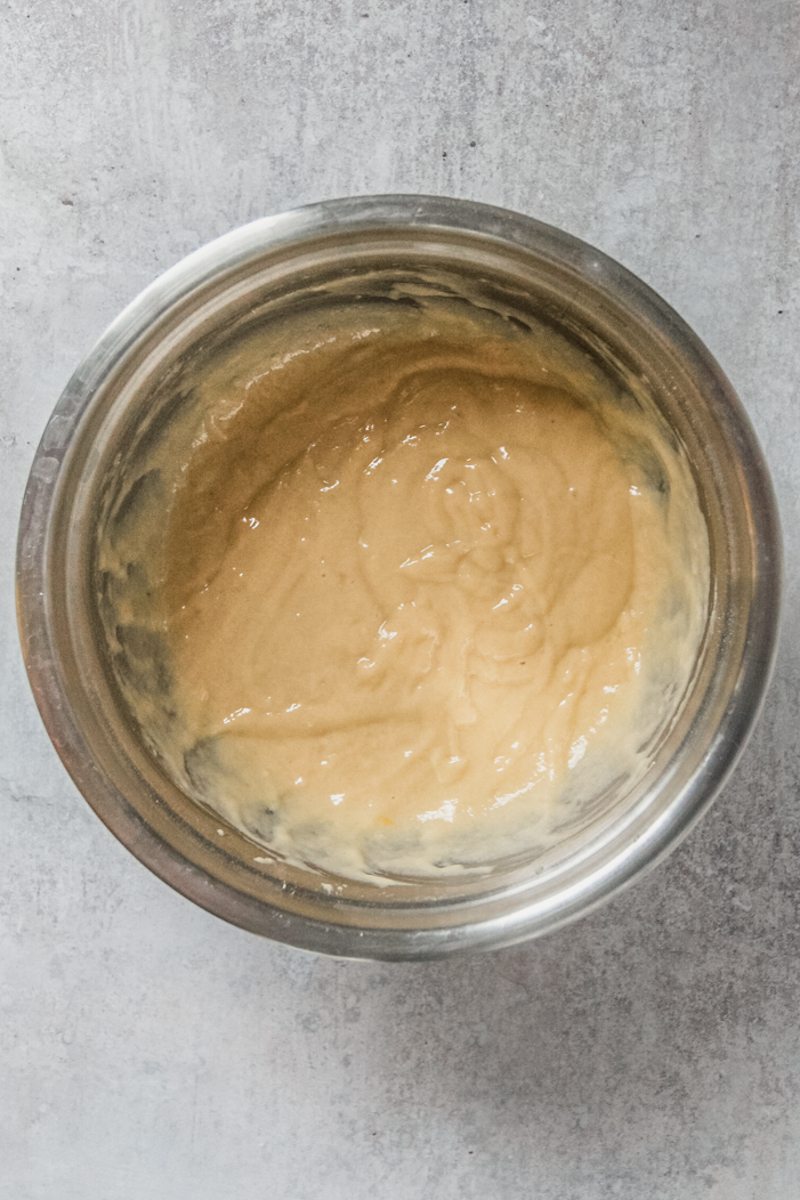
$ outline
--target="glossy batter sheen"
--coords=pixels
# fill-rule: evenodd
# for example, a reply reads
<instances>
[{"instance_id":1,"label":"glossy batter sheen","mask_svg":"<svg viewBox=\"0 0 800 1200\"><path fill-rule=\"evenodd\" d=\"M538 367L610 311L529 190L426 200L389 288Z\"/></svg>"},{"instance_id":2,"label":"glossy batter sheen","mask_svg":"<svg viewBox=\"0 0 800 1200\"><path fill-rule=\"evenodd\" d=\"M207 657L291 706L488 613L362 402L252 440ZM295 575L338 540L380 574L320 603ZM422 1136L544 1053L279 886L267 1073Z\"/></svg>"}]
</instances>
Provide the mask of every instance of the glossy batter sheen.
<instances>
[{"instance_id":1,"label":"glossy batter sheen","mask_svg":"<svg viewBox=\"0 0 800 1200\"><path fill-rule=\"evenodd\" d=\"M244 348L204 380L204 397L188 451L169 487L166 553L152 608L169 666L170 727L160 734L164 755L198 798L277 851L350 875L451 870L543 842L574 811L617 780L634 778L689 679L703 623L707 577L705 537L689 472L643 411L612 396L595 369L566 354L553 335L526 336L497 318L431 304L417 308L344 307L321 322L288 321Z\"/></svg>"}]
</instances>

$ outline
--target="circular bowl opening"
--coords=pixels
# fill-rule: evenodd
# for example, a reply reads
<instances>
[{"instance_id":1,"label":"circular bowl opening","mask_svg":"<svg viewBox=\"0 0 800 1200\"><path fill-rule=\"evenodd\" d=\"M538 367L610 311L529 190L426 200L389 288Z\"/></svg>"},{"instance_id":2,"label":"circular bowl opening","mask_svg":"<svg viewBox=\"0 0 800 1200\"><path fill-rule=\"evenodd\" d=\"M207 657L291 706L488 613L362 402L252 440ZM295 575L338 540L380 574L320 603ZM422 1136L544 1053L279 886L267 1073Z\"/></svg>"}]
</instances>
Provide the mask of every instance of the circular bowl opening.
<instances>
[{"instance_id":1,"label":"circular bowl opening","mask_svg":"<svg viewBox=\"0 0 800 1200\"><path fill-rule=\"evenodd\" d=\"M553 928L597 905L673 845L712 799L734 762L760 707L774 652L780 567L777 519L768 474L749 424L727 380L701 343L663 301L616 263L566 234L516 214L459 201L401 195L333 201L251 224L198 251L156 281L112 325L67 385L37 451L23 505L18 554L18 593L22 644L34 694L54 744L86 800L127 847L167 882L214 913L253 931L316 951L359 957L422 958L468 948L501 946ZM689 460L708 534L711 584L705 634L691 684L642 778L620 795L606 794L547 851L505 859L476 877L407 880L399 887L356 882L274 858L186 795L167 775L122 700L110 654L96 559L98 534L118 493L122 467L160 436L185 398L186 373L249 331L300 305L403 299L417 289L501 312L514 321L548 323L592 358L621 389L659 412Z\"/></svg>"}]
</instances>

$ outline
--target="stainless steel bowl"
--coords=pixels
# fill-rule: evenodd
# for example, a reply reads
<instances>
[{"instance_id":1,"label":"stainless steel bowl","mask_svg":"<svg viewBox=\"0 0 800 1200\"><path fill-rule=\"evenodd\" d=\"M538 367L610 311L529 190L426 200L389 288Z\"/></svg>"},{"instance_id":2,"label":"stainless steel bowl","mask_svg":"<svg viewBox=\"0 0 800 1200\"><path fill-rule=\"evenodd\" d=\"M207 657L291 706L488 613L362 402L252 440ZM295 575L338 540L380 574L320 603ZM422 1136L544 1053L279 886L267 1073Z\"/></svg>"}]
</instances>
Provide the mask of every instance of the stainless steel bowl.
<instances>
[{"instance_id":1,"label":"stainless steel bowl","mask_svg":"<svg viewBox=\"0 0 800 1200\"><path fill-rule=\"evenodd\" d=\"M743 409L721 370L695 335L658 296L618 264L568 234L511 212L461 201L417 195L341 199L264 219L230 233L188 257L147 288L109 328L66 386L37 450L23 502L18 549L18 608L25 661L37 704L54 744L78 788L109 828L150 869L190 899L237 925L307 949L354 957L421 959L461 950L502 946L552 929L600 904L673 846L709 804L733 766L759 711L774 655L780 576L780 533L768 472ZM431 279L447 290L466 284L486 299L554 323L628 386L646 390L665 414L689 456L708 528L712 578L709 618L699 664L682 709L641 784L535 860L499 864L487 877L382 887L344 881L274 860L175 788L146 748L115 689L97 610L93 555L100 496L147 411L151 420L157 381L179 377L181 364L272 306L332 287L348 294L377 294L394 279Z\"/></svg>"}]
</instances>

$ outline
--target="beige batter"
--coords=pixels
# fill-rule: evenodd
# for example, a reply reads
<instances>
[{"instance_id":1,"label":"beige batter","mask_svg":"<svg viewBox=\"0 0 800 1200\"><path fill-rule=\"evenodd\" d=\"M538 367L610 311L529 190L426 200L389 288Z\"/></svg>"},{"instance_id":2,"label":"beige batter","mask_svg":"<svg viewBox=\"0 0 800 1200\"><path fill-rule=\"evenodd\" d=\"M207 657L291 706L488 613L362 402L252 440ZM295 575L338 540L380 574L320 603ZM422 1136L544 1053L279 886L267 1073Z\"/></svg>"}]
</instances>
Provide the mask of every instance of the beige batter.
<instances>
[{"instance_id":1,"label":"beige batter","mask_svg":"<svg viewBox=\"0 0 800 1200\"><path fill-rule=\"evenodd\" d=\"M653 421L553 333L523 334L496 317L434 301L419 307L342 307L321 319L290 319L251 339L202 379L196 417L167 486L168 508L163 563L147 617L169 663L168 720L153 737L187 789L252 836L282 853L349 875L452 870L532 846L614 782L634 780L689 680L703 626L708 575L705 533L689 471Z\"/></svg>"}]
</instances>

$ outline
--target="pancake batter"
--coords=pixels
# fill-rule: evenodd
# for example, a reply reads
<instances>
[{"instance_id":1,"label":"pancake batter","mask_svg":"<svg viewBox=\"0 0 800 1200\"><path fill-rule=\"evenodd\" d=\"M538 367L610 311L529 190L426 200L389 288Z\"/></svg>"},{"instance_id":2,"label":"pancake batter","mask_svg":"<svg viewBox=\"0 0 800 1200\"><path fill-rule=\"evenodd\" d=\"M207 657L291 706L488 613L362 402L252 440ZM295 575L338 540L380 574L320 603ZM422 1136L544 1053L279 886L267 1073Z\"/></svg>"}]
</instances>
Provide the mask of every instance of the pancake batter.
<instances>
[{"instance_id":1,"label":"pancake batter","mask_svg":"<svg viewBox=\"0 0 800 1200\"><path fill-rule=\"evenodd\" d=\"M351 876L451 871L547 841L566 814L639 771L690 678L704 619L708 569L705 533L689 471L652 416L618 394L589 361L545 329L526 335L494 315L434 301L412 306L345 305L315 319L292 317L253 337L204 376L188 436L155 464L169 512L155 587L137 609L159 640L170 678L159 722L148 721L159 751L183 787L251 836L281 853Z\"/></svg>"}]
</instances>

